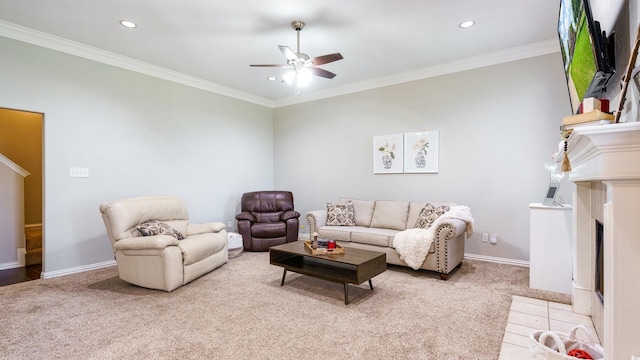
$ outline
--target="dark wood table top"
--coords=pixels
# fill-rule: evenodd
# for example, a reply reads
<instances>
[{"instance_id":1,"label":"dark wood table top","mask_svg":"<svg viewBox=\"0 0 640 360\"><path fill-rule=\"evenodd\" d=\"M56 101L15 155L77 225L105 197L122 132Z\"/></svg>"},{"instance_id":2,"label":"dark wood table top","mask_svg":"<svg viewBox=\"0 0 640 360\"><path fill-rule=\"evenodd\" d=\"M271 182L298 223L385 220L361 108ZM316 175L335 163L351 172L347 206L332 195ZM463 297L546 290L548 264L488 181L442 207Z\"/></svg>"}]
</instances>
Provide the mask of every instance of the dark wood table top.
<instances>
[{"instance_id":1,"label":"dark wood table top","mask_svg":"<svg viewBox=\"0 0 640 360\"><path fill-rule=\"evenodd\" d=\"M386 253L353 248L346 248L343 254L312 255L311 251L305 246L304 241L294 241L294 242L278 245L270 248L281 252L285 252L293 254L328 260L351 265L360 265L378 257L384 257L386 260Z\"/></svg>"}]
</instances>

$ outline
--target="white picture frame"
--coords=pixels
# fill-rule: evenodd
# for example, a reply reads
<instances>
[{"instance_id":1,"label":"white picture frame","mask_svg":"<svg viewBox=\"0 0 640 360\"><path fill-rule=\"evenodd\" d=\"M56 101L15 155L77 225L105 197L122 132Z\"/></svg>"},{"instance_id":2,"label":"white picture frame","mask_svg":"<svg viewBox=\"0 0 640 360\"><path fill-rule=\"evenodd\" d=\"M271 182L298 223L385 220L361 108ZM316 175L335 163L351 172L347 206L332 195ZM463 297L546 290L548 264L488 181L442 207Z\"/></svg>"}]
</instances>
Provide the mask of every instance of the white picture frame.
<instances>
[{"instance_id":1,"label":"white picture frame","mask_svg":"<svg viewBox=\"0 0 640 360\"><path fill-rule=\"evenodd\" d=\"M424 132L404 133L404 173L439 173L439 131L422 131Z\"/></svg>"},{"instance_id":2,"label":"white picture frame","mask_svg":"<svg viewBox=\"0 0 640 360\"><path fill-rule=\"evenodd\" d=\"M394 134L392 135L374 136L373 141L373 174L403 173L403 134Z\"/></svg>"}]
</instances>

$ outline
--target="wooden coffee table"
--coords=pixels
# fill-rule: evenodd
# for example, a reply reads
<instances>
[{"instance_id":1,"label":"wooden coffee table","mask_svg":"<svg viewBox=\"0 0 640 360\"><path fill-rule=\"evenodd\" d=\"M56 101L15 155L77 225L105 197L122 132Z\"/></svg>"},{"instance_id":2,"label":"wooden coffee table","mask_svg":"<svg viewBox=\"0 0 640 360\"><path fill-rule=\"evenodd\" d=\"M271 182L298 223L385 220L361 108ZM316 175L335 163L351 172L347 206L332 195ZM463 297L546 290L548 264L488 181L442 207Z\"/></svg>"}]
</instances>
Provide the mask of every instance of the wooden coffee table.
<instances>
[{"instance_id":1,"label":"wooden coffee table","mask_svg":"<svg viewBox=\"0 0 640 360\"><path fill-rule=\"evenodd\" d=\"M382 273L387 269L385 253L352 248L345 248L344 254L320 255L312 255L310 249L306 248L303 241L296 241L291 243L270 247L270 264L280 266L284 268L281 284L282 287L288 270L298 273L338 283L344 283L344 301L347 306L348 302L348 283L359 285L368 280L371 291L373 289L372 278Z\"/></svg>"}]
</instances>

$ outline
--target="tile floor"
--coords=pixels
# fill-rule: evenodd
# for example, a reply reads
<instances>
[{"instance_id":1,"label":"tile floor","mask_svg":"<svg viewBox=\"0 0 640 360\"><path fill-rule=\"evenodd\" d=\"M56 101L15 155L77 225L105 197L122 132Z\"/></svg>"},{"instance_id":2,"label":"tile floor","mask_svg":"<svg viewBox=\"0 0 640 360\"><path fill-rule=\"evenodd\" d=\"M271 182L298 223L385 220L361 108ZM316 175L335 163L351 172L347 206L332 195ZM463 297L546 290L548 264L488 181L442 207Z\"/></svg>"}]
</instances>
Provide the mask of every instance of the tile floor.
<instances>
[{"instance_id":1,"label":"tile floor","mask_svg":"<svg viewBox=\"0 0 640 360\"><path fill-rule=\"evenodd\" d=\"M563 304L513 295L512 302L507 325L505 331L499 360L529 359L529 337L532 331L537 330L550 330L568 333L572 327L578 324L586 326L593 340L599 341L590 317L588 316L573 313L571 305ZM576 336L579 338L585 338L582 331L578 331Z\"/></svg>"}]
</instances>

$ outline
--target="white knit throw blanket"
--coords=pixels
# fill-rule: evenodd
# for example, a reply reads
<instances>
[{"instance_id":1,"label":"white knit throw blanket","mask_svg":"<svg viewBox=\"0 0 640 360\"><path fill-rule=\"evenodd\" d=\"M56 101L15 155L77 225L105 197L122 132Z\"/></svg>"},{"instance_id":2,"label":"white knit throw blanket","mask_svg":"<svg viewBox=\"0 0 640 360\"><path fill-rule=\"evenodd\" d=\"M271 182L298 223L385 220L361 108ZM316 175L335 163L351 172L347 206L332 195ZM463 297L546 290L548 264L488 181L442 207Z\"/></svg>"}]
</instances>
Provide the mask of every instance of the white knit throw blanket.
<instances>
[{"instance_id":1,"label":"white knit throw blanket","mask_svg":"<svg viewBox=\"0 0 640 360\"><path fill-rule=\"evenodd\" d=\"M400 232L395 235L393 243L394 247L402 260L415 270L419 269L425 261L429 249L435 237L435 230L442 224L451 223L449 219L458 219L467 222L467 237L473 233L473 219L469 207L460 205L450 206L450 210L446 212L435 220L433 224L427 229L414 228L405 230Z\"/></svg>"}]
</instances>

